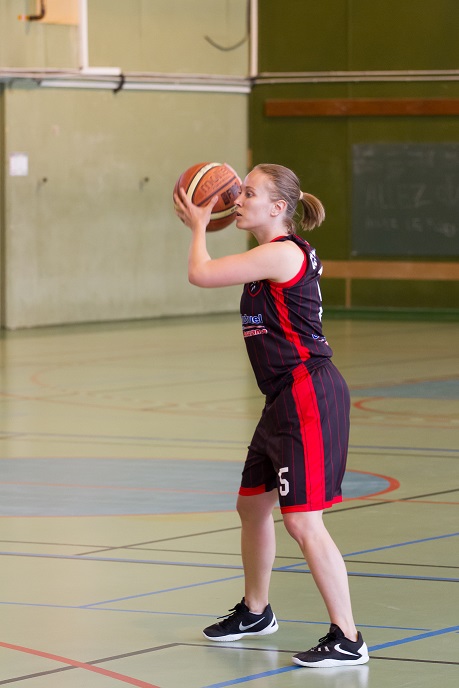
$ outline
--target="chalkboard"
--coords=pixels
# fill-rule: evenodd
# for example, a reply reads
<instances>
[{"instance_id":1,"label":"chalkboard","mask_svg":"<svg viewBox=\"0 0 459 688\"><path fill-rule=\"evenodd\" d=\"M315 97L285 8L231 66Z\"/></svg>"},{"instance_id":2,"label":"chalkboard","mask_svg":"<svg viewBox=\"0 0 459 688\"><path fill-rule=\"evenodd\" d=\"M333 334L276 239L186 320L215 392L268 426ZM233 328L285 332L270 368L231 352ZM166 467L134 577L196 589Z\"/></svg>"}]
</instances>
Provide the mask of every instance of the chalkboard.
<instances>
[{"instance_id":1,"label":"chalkboard","mask_svg":"<svg viewBox=\"0 0 459 688\"><path fill-rule=\"evenodd\" d=\"M459 143L428 143L380 144L354 144L352 159L353 166L352 215L352 255L357 256L459 256Z\"/></svg>"}]
</instances>

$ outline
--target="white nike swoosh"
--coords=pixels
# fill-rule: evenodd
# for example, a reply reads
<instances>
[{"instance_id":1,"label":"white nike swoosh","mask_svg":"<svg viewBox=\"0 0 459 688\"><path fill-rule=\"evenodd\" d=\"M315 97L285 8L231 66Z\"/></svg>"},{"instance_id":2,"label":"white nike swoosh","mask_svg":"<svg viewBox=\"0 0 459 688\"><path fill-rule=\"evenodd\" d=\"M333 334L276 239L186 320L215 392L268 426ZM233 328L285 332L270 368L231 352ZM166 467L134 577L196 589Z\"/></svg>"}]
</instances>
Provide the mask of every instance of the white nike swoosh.
<instances>
[{"instance_id":1,"label":"white nike swoosh","mask_svg":"<svg viewBox=\"0 0 459 688\"><path fill-rule=\"evenodd\" d=\"M263 616L254 623L250 624L251 625L244 626L241 621L239 626L239 630L243 632L244 631L255 626L261 622L265 617Z\"/></svg>"},{"instance_id":2,"label":"white nike swoosh","mask_svg":"<svg viewBox=\"0 0 459 688\"><path fill-rule=\"evenodd\" d=\"M355 657L359 657L360 655L356 653L345 651L341 646L339 642L334 648L337 652L339 652L342 654L349 655Z\"/></svg>"}]
</instances>

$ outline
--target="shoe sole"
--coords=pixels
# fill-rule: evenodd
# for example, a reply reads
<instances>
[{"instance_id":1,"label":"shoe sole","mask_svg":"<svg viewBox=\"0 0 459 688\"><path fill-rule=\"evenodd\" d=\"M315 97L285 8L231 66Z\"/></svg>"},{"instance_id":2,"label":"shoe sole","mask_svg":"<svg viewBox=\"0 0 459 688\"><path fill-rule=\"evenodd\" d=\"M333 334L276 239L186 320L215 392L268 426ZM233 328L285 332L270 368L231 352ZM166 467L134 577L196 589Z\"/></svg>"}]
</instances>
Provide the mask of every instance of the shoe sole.
<instances>
[{"instance_id":1,"label":"shoe sole","mask_svg":"<svg viewBox=\"0 0 459 688\"><path fill-rule=\"evenodd\" d=\"M356 666L366 664L369 660L369 656L367 655L355 660L343 660L325 659L320 661L314 662L306 662L301 660L296 657L291 657L294 663L300 666L312 668L327 668L351 666Z\"/></svg>"},{"instance_id":2,"label":"shoe sole","mask_svg":"<svg viewBox=\"0 0 459 688\"><path fill-rule=\"evenodd\" d=\"M203 636L207 639L216 642L229 642L239 640L242 638L250 636L262 636L272 634L276 632L279 627L275 616L271 625L260 631L256 632L247 632L222 636L207 636L203 631Z\"/></svg>"}]
</instances>

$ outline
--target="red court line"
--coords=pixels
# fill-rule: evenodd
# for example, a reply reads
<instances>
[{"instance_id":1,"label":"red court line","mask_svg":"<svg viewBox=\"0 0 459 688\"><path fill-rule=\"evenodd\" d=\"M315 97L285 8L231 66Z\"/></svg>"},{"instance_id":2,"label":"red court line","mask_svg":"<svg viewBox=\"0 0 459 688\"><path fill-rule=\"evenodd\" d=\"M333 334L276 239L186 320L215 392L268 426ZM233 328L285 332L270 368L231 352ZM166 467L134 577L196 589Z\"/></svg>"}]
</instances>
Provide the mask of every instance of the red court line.
<instances>
[{"instance_id":1,"label":"red court line","mask_svg":"<svg viewBox=\"0 0 459 688\"><path fill-rule=\"evenodd\" d=\"M349 469L345 472L349 473L353 473L377 477L387 481L388 487L379 491L356 497L352 497L344 498L343 501L362 500L367 499L390 492L396 490L400 487L399 481L395 478L381 474L366 471L362 471L357 469Z\"/></svg>"},{"instance_id":2,"label":"red court line","mask_svg":"<svg viewBox=\"0 0 459 688\"><path fill-rule=\"evenodd\" d=\"M22 401L31 401L63 405L79 406L85 408L95 408L107 410L126 411L138 413L149 413L163 415L177 415L199 417L208 419L208 414L207 410L199 411L194 411L192 407L180 407L179 404L168 404L161 406L154 407L150 406L151 402L145 401L143 407L137 408L135 404L130 406L121 404L98 403L64 399L63 396L68 395L77 395L81 393L77 391L72 392L68 391L60 395L57 393L50 397L31 396L5 392L0 392L0 397ZM250 413L220 411L213 409L213 417L232 419L249 418L247 417L258 418L257 414L250 415Z\"/></svg>"},{"instance_id":3,"label":"red court line","mask_svg":"<svg viewBox=\"0 0 459 688\"><path fill-rule=\"evenodd\" d=\"M3 642L0 641L0 646L5 648L41 657L96 673L100 674L139 688L159 688L158 686L121 674L79 661L37 650Z\"/></svg>"},{"instance_id":4,"label":"red court line","mask_svg":"<svg viewBox=\"0 0 459 688\"><path fill-rule=\"evenodd\" d=\"M101 485L91 485L41 482L37 481L0 481L0 485L30 486L63 488L101 490L126 491L139 491L169 493L180 493L206 495L236 495L237 491L205 490L197 490L166 488L144 487L119 486Z\"/></svg>"},{"instance_id":5,"label":"red court line","mask_svg":"<svg viewBox=\"0 0 459 688\"><path fill-rule=\"evenodd\" d=\"M450 414L446 413L438 414L429 414L423 411L409 410L397 410L393 411L382 408L369 406L372 402L388 401L387 397L377 396L379 397L368 397L352 403L352 406L366 413L375 413L390 416L401 416L408 417L415 416L430 419L457 419L457 414L452 413ZM392 397L389 401L393 401Z\"/></svg>"}]
</instances>

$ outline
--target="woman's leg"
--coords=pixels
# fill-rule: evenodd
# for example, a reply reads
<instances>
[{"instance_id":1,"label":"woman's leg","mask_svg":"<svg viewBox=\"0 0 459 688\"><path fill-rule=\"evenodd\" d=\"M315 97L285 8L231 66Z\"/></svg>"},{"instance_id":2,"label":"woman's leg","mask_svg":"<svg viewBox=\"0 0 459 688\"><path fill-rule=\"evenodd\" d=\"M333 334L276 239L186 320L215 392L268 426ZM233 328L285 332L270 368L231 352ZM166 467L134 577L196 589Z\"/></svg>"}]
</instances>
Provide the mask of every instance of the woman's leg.
<instances>
[{"instance_id":1,"label":"woman's leg","mask_svg":"<svg viewBox=\"0 0 459 688\"><path fill-rule=\"evenodd\" d=\"M241 540L241 549L245 580L245 603L250 610L255 613L262 613L268 603L269 587L276 549L274 523L272 512L277 502L277 490L252 496L238 496L237 509L242 523Z\"/></svg>"},{"instance_id":2,"label":"woman's leg","mask_svg":"<svg viewBox=\"0 0 459 688\"><path fill-rule=\"evenodd\" d=\"M357 638L357 632L353 618L347 573L344 561L336 545L324 525L321 510L311 512L301 512L287 513L283 515L285 525L288 532L299 544L317 586L323 598L328 611L331 623L335 624L340 627L346 637L354 642Z\"/></svg>"}]
</instances>

